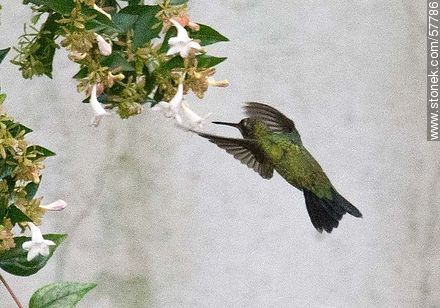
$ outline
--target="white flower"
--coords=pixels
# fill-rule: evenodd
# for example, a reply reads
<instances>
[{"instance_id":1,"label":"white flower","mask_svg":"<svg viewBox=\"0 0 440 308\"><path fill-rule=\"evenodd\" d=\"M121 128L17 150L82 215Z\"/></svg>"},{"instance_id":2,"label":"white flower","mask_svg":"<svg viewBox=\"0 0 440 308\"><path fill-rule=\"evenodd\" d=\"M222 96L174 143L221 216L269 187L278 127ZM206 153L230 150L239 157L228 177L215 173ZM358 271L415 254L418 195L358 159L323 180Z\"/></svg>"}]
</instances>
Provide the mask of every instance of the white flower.
<instances>
[{"instance_id":1,"label":"white flower","mask_svg":"<svg viewBox=\"0 0 440 308\"><path fill-rule=\"evenodd\" d=\"M189 37L187 31L181 24L171 18L170 21L176 28L178 33L176 37L170 38L168 42L170 46L170 48L167 53L167 55L171 55L180 54L181 57L184 58L188 57L189 53L190 53L191 49L194 49L201 52L205 50L199 44Z\"/></svg>"},{"instance_id":2,"label":"white flower","mask_svg":"<svg viewBox=\"0 0 440 308\"><path fill-rule=\"evenodd\" d=\"M112 45L105 40L101 35L97 34L95 34L99 50L101 55L106 56L108 56L112 54Z\"/></svg>"},{"instance_id":3,"label":"white flower","mask_svg":"<svg viewBox=\"0 0 440 308\"><path fill-rule=\"evenodd\" d=\"M153 107L151 109L155 111L159 111L163 113L166 117L173 118L175 118L178 123L180 124L182 123L182 119L180 115L180 111L182 106L183 96L183 85L181 82L178 86L177 91L175 95L169 102L169 103L162 101Z\"/></svg>"},{"instance_id":4,"label":"white flower","mask_svg":"<svg viewBox=\"0 0 440 308\"><path fill-rule=\"evenodd\" d=\"M112 19L110 14L109 14L103 10L103 9L99 7L95 4L94 4L93 8L97 11L104 15L111 20Z\"/></svg>"},{"instance_id":5,"label":"white flower","mask_svg":"<svg viewBox=\"0 0 440 308\"><path fill-rule=\"evenodd\" d=\"M187 103L183 98L183 84L179 83L177 91L174 97L168 103L163 101L159 102L159 103L150 109L161 112L163 114L167 117L175 119L179 127L186 129L202 128L208 121L206 120L210 115L209 113L206 117L201 117L190 109Z\"/></svg>"},{"instance_id":6,"label":"white flower","mask_svg":"<svg viewBox=\"0 0 440 308\"><path fill-rule=\"evenodd\" d=\"M110 113L105 110L101 104L97 99L97 86L95 83L92 88L90 99L90 104L92 108L95 115L93 119L92 120L92 126L97 127L104 116L110 115Z\"/></svg>"},{"instance_id":7,"label":"white flower","mask_svg":"<svg viewBox=\"0 0 440 308\"><path fill-rule=\"evenodd\" d=\"M41 232L39 228L29 221L28 225L31 231L31 241L27 241L22 244L22 248L28 252L27 257L28 262L32 260L40 254L40 255L44 256L48 256L50 252L48 247L56 244L52 241L44 239Z\"/></svg>"},{"instance_id":8,"label":"white flower","mask_svg":"<svg viewBox=\"0 0 440 308\"><path fill-rule=\"evenodd\" d=\"M40 205L39 207L49 211L60 211L64 209L67 205L67 203L63 200L60 199L47 205Z\"/></svg>"},{"instance_id":9,"label":"white flower","mask_svg":"<svg viewBox=\"0 0 440 308\"><path fill-rule=\"evenodd\" d=\"M205 117L201 117L189 108L186 101L185 100L182 104L182 110L184 114L190 128L196 128L200 129L208 123L207 119L211 114L206 115Z\"/></svg>"}]
</instances>

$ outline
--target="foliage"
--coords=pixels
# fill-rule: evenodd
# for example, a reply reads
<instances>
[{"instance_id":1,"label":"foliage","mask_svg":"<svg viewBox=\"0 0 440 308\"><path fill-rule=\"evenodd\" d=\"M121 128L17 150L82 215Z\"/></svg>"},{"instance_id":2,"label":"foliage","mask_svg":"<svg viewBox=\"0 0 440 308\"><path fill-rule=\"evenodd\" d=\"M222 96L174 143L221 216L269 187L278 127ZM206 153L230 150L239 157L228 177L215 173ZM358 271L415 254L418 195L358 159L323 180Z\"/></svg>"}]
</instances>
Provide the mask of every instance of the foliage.
<instances>
[{"instance_id":1,"label":"foliage","mask_svg":"<svg viewBox=\"0 0 440 308\"><path fill-rule=\"evenodd\" d=\"M78 65L78 71L73 77L77 82L77 90L84 93L86 103L90 103L95 113L94 124L98 125L101 117L112 111L122 118L128 118L141 112L144 104L157 105L168 117L173 116L176 120L181 119L179 112L184 111L191 122L200 125L205 120L190 110L183 96L191 91L199 98L203 98L209 86L228 86L227 80L216 81L212 78L216 72L215 67L227 58L209 55L205 47L220 42L227 42L227 38L209 26L192 22L187 13L187 0L165 0L155 5L145 5L142 0L101 0L23 0L24 4L32 8L33 14L30 25L24 27L24 33L19 38L12 63L18 66L23 78L29 79L44 75L52 79L54 69L53 62L57 50L64 48L68 53L68 58ZM0 92L0 268L13 275L30 276L42 269L65 238L65 234L41 234L39 226L47 209L58 210L64 208L65 202L60 200L50 205L41 205L42 197L37 196L45 159L56 154L40 145L30 144L25 137L33 131L11 117L2 110L6 95ZM34 293L29 302L29 307L74 307L88 291L94 288L95 284L65 282L51 284L41 288ZM4 59L11 48L0 49L0 64ZM20 236L28 227L31 231L31 237Z\"/></svg>"},{"instance_id":2,"label":"foliage","mask_svg":"<svg viewBox=\"0 0 440 308\"><path fill-rule=\"evenodd\" d=\"M12 228L17 225L23 230L27 222L33 222L37 225L41 223L42 217L46 210L40 207L41 203L41 198L35 198L36 193L41 179L41 171L44 167L43 161L48 157L56 154L42 146L29 144L25 137L31 130L25 126L17 122L5 113L1 113L0 116L0 224L0 264L4 256L3 253L16 246L16 242L13 237Z\"/></svg>"},{"instance_id":3,"label":"foliage","mask_svg":"<svg viewBox=\"0 0 440 308\"><path fill-rule=\"evenodd\" d=\"M34 12L34 20L39 20L44 15L48 15L39 30L33 27L33 32L22 35L17 49L18 54L12 62L19 66L24 78L42 75L52 77L53 67L53 58L57 49L63 46L69 53L69 59L79 65L79 72L73 77L78 81L77 90L89 96L93 85L97 84L98 99L106 110L114 110L123 119L140 113L146 103L156 104L160 101L169 101L176 93L178 84L184 75L185 93L192 90L199 98L203 97L210 84L207 79L212 77L216 71L213 67L227 59L223 57L216 57L206 54L206 50L194 51L184 59L178 55L168 55L169 39L178 33L171 24L170 19L177 20L186 27L191 38L204 46L229 40L224 36L209 26L191 22L187 14L187 0L167 0L157 5L145 5L138 1L128 1L127 5L121 9L117 1L103 1L99 3L92 0L26 0L25 3L32 5ZM100 39L111 46L110 54L103 52ZM95 4L104 4L106 12L98 8Z\"/></svg>"},{"instance_id":4,"label":"foliage","mask_svg":"<svg viewBox=\"0 0 440 308\"><path fill-rule=\"evenodd\" d=\"M62 241L66 238L66 234L44 234L44 240L53 242L47 254L42 253L30 259L29 253L25 248L24 243L38 241L32 233L32 238L23 236L15 236L14 231L16 226L23 232L29 223L40 224L46 209L41 206L41 198L36 198L37 191L42 178L41 172L44 167L43 162L47 157L54 156L55 153L39 145L29 144L26 137L32 130L1 111L0 116L0 268L8 273L19 276L29 276L34 274L44 267ZM73 307L90 290L95 287L95 284L64 283L50 285L39 289L31 298L29 307ZM4 60L10 48L0 50L0 63ZM0 93L0 111L6 98L5 93Z\"/></svg>"},{"instance_id":5,"label":"foliage","mask_svg":"<svg viewBox=\"0 0 440 308\"><path fill-rule=\"evenodd\" d=\"M32 296L29 302L29 308L53 308L57 307L68 308L74 307L85 295L87 293L97 285L93 283L82 283L64 282L62 283L55 283L47 285L37 290Z\"/></svg>"},{"instance_id":6,"label":"foliage","mask_svg":"<svg viewBox=\"0 0 440 308\"><path fill-rule=\"evenodd\" d=\"M44 237L55 242L55 245L50 248L50 254L47 256L43 256L41 255L30 261L26 260L27 252L20 246L25 242L31 239L27 237L15 237L14 240L17 246L2 254L0 261L0 268L11 274L19 276L26 276L33 275L45 266L48 261L52 256L55 250L67 236L64 234L46 234Z\"/></svg>"}]
</instances>

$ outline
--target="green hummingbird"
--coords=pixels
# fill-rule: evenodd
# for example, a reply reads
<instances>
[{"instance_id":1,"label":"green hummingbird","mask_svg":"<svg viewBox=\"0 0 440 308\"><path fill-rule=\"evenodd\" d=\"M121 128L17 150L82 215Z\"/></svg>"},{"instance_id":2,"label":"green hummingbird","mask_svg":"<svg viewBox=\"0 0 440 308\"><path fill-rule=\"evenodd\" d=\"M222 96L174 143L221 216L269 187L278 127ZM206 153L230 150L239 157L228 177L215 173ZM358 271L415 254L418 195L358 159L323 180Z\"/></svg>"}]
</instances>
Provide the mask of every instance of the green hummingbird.
<instances>
[{"instance_id":1,"label":"green hummingbird","mask_svg":"<svg viewBox=\"0 0 440 308\"><path fill-rule=\"evenodd\" d=\"M231 126L240 130L244 139L222 137L200 132L195 132L225 150L250 168L257 172L265 179L271 179L275 170L290 184L303 192L307 210L313 225L321 234L323 230L329 233L337 227L344 214L348 213L356 217L362 217L361 212L337 192L320 165L303 145L300 136L293 121L273 107L258 102L248 102L244 107L247 118L242 119L239 123L217 122L212 123Z\"/></svg>"}]
</instances>

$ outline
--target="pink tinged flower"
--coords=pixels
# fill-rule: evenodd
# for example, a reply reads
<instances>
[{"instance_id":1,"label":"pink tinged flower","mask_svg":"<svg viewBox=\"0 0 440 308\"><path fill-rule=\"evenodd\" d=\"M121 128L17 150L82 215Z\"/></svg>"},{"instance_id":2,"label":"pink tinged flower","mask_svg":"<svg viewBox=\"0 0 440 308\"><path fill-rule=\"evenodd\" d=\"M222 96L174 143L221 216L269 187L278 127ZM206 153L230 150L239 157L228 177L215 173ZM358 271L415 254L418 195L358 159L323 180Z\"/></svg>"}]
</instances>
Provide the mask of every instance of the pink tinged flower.
<instances>
[{"instance_id":1,"label":"pink tinged flower","mask_svg":"<svg viewBox=\"0 0 440 308\"><path fill-rule=\"evenodd\" d=\"M40 205L39 207L49 211L60 211L64 209L67 205L67 203L63 200L60 199L47 205Z\"/></svg>"},{"instance_id":2,"label":"pink tinged flower","mask_svg":"<svg viewBox=\"0 0 440 308\"><path fill-rule=\"evenodd\" d=\"M90 99L90 104L93 110L94 114L91 125L95 127L99 126L100 123L103 117L111 114L105 110L102 105L97 99L97 86L95 83L92 88Z\"/></svg>"},{"instance_id":3,"label":"pink tinged flower","mask_svg":"<svg viewBox=\"0 0 440 308\"><path fill-rule=\"evenodd\" d=\"M189 54L192 49L195 49L196 51L203 52L204 50L199 43L190 38L187 31L181 24L171 18L170 21L176 28L178 32L176 37L170 38L168 42L170 46L169 51L168 49L167 55L171 55L180 54L181 57L184 58L188 57Z\"/></svg>"},{"instance_id":4,"label":"pink tinged flower","mask_svg":"<svg viewBox=\"0 0 440 308\"><path fill-rule=\"evenodd\" d=\"M101 35L97 34L95 34L99 50L101 55L106 56L108 56L112 54L112 45L105 40Z\"/></svg>"},{"instance_id":5,"label":"pink tinged flower","mask_svg":"<svg viewBox=\"0 0 440 308\"><path fill-rule=\"evenodd\" d=\"M181 82L178 86L177 91L175 95L168 103L163 101L159 102L158 104L151 108L152 110L161 112L162 113L167 117L176 119L177 122L180 123L182 122L181 116L179 115L183 99L183 85Z\"/></svg>"},{"instance_id":6,"label":"pink tinged flower","mask_svg":"<svg viewBox=\"0 0 440 308\"><path fill-rule=\"evenodd\" d=\"M104 15L111 20L112 19L110 14L109 14L106 12L101 8L95 4L94 4L93 8L97 11Z\"/></svg>"},{"instance_id":7,"label":"pink tinged flower","mask_svg":"<svg viewBox=\"0 0 440 308\"><path fill-rule=\"evenodd\" d=\"M22 248L28 252L27 257L28 262L32 260L39 255L48 256L50 252L49 247L56 244L52 241L44 239L41 232L39 228L29 221L28 225L31 231L31 241L27 241L22 244Z\"/></svg>"},{"instance_id":8,"label":"pink tinged flower","mask_svg":"<svg viewBox=\"0 0 440 308\"><path fill-rule=\"evenodd\" d=\"M208 123L207 118L212 114L209 114L204 117L199 116L199 115L190 109L185 100L182 104L182 110L188 123L188 126L193 129L196 128L200 129Z\"/></svg>"}]
</instances>

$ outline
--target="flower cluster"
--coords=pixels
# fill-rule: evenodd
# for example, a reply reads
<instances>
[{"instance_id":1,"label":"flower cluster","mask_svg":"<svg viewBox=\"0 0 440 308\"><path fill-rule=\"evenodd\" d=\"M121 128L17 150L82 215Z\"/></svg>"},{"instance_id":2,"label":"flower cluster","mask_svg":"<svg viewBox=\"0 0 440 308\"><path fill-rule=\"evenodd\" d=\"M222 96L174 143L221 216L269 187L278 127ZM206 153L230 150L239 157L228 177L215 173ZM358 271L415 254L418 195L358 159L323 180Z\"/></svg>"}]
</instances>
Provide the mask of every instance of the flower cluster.
<instances>
[{"instance_id":1,"label":"flower cluster","mask_svg":"<svg viewBox=\"0 0 440 308\"><path fill-rule=\"evenodd\" d=\"M47 211L60 211L66 207L66 202L59 200L46 205L41 204L41 198L34 198L41 180L41 171L44 167L43 160L54 153L40 146L29 144L25 139L25 135L32 130L17 122L3 111L3 104L6 98L6 94L0 93L0 269L17 276L31 276L43 268L57 247L65 238L65 234L49 234L43 235L37 225L41 224L42 215ZM63 306L74 306L84 295L76 296L72 299L66 299L64 291L70 287L81 289L83 294L94 287L94 284L69 283L59 283L38 289L30 298L29 307L46 307L48 302L54 305ZM0 273L0 280L10 294L17 307L23 307L13 290ZM0 64L4 60L11 48L0 49ZM31 233L31 238L17 235L19 228L23 234L27 227ZM23 75L32 74L32 63L25 61L29 71L23 70ZM33 41L32 45L38 49L38 45ZM46 292L48 287L53 292ZM26 61L26 56L21 59Z\"/></svg>"},{"instance_id":2,"label":"flower cluster","mask_svg":"<svg viewBox=\"0 0 440 308\"><path fill-rule=\"evenodd\" d=\"M61 210L67 205L63 200L59 200L44 206L41 202L41 198L34 198L41 179L41 171L44 167L43 162L46 157L54 155L54 153L40 146L29 144L25 139L25 135L32 130L19 123L5 113L0 113L0 170L0 255L16 246L13 229L16 224L24 231L27 225L32 233L32 240L24 243L22 248L29 251L28 260L35 258L38 254L47 255L48 251L45 245L49 243L43 239L41 233L36 225L41 224L42 217L47 210ZM2 93L0 104L2 104L5 97Z\"/></svg>"},{"instance_id":3,"label":"flower cluster","mask_svg":"<svg viewBox=\"0 0 440 308\"><path fill-rule=\"evenodd\" d=\"M72 77L77 80L77 90L85 95L84 102L89 104L93 112L92 126L98 126L105 116L117 114L124 119L141 113L146 104L170 118L174 119L179 127L192 130L201 128L207 121L208 115L202 118L190 108L185 96L191 92L201 100L210 86L225 87L229 84L227 80L217 81L213 78L216 72L214 67L227 58L208 55L206 46L229 40L211 27L191 21L187 11L187 0L158 0L158 5L143 5L144 1L90 0L27 0L22 3L32 5L33 14L31 27L25 26L25 32L19 39L15 57L11 62L18 66L24 78L45 75L52 79L54 54L62 48L68 52L68 59L79 65L79 72ZM66 237L62 234L42 234L39 226L46 211L60 211L66 207L66 201L58 200L48 204L42 204L42 197L35 197L40 183L44 160L55 153L38 145L29 144L24 136L32 131L2 112L2 105L5 95L0 93L0 268L13 275L26 276L34 274L44 266L56 248ZM63 306L74 306L87 291L93 288L95 284L60 283L41 288L30 299L29 306L44 306L49 302ZM67 300L63 291L70 288L76 290L79 295ZM1 282L5 284L18 307L22 306L0 274ZM0 49L0 64L10 49ZM30 238L18 234L30 231Z\"/></svg>"},{"instance_id":4,"label":"flower cluster","mask_svg":"<svg viewBox=\"0 0 440 308\"><path fill-rule=\"evenodd\" d=\"M198 129L202 128L204 124L206 124L209 114L204 117L199 116L188 107L188 102L184 100L183 94L184 90L183 89L184 87L182 83L179 83L178 87L177 92L173 98L168 102L161 101L151 109L162 112L166 117L175 119L178 126L189 129Z\"/></svg>"},{"instance_id":5,"label":"flower cluster","mask_svg":"<svg viewBox=\"0 0 440 308\"><path fill-rule=\"evenodd\" d=\"M43 74L51 76L51 61L57 48L62 47L67 50L69 59L80 66L80 70L74 77L78 82L77 90L83 92L94 113L92 125L97 126L105 116L117 113L122 118L127 118L142 112L143 106L147 103L167 116L175 118L178 124L189 127L199 127L206 121L190 109L188 103L182 97L191 91L201 99L210 86L224 87L228 85L228 80L216 81L213 77L216 71L214 67L227 58L215 57L207 54L207 45L228 40L227 38L208 26L193 22L188 15L186 1L175 1L165 0L157 5L140 5L130 1L127 6L121 9L116 2L105 2L105 7L101 7L93 0L66 0L63 6L57 5L57 0L47 0L44 4L34 3L35 16L49 15L40 30L35 29L31 40L29 35L24 35L18 49L19 54L14 61L20 68L26 78ZM44 44L45 40L51 40L51 44ZM174 103L177 107L165 106Z\"/></svg>"}]
</instances>

